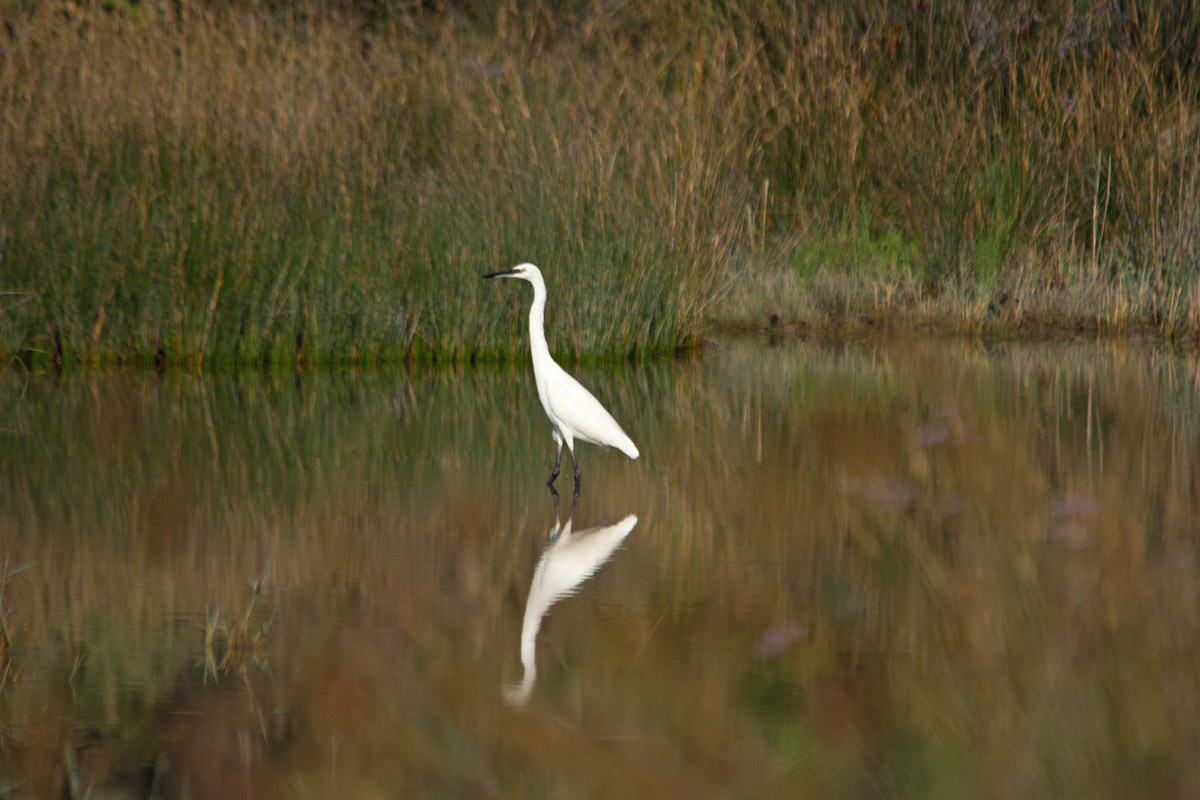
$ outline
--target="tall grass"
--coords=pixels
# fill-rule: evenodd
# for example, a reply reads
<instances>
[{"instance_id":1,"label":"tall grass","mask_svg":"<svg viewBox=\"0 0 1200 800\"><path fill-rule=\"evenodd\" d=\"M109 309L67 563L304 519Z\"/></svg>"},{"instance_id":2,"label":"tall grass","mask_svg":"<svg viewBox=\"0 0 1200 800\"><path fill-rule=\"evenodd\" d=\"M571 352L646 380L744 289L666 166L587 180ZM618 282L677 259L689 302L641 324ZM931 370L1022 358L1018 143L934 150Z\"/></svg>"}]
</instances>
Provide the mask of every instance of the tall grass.
<instances>
[{"instance_id":1,"label":"tall grass","mask_svg":"<svg viewBox=\"0 0 1200 800\"><path fill-rule=\"evenodd\" d=\"M3 313L5 349L30 348L62 358L267 361L506 356L517 353L522 302L477 280L481 273L529 259L545 266L553 297L549 320L559 352L611 358L672 349L694 337L743 221L732 161L735 140L721 141L728 114L714 106L698 80L680 81L669 98L656 91L656 71L623 71L621 50L581 56L590 41L549 52L517 31L478 38L437 28L420 37L359 35L349 24L280 22L274 16L198 12L132 22L96 12L71 25L49 12L21 21L0 73L3 130L4 290L21 292Z\"/></svg>"},{"instance_id":2,"label":"tall grass","mask_svg":"<svg viewBox=\"0 0 1200 800\"><path fill-rule=\"evenodd\" d=\"M734 4L744 49L756 54L755 102L767 121L760 141L763 179L772 180L776 231L793 240L763 255L777 260L773 293L759 281L745 279L740 312L780 311L801 321L835 321L845 307L879 318L894 315L1018 327L1026 319L1091 328L1146 328L1194 337L1200 246L1197 182L1200 177L1200 11L1188 4L1050 3L895 4L866 1L827 4ZM813 303L803 294L815 290L829 301Z\"/></svg>"},{"instance_id":3,"label":"tall grass","mask_svg":"<svg viewBox=\"0 0 1200 800\"><path fill-rule=\"evenodd\" d=\"M514 294L478 285L478 273L529 259L549 274L551 340L561 355L606 358L670 350L696 340L708 319L755 326L772 313L803 324L866 315L892 319L921 316L1014 327L1028 320L1189 336L1199 331L1200 12L1172 3L894 4L873 0L832 3L696 3L569 6L513 3L487 11L465 2L423 11L387 3L166 3L5 6L0 100L0 350L45 358L198 362L510 357L519 351L522 304Z\"/></svg>"}]
</instances>

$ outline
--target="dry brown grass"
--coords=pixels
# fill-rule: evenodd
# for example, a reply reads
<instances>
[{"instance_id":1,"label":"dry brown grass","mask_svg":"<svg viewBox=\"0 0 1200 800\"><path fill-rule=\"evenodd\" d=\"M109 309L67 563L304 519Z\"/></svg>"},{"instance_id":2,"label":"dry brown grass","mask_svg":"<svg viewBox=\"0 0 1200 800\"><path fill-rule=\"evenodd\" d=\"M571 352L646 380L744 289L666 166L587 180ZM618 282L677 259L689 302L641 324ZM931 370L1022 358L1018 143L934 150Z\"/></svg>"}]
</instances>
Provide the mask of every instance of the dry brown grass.
<instances>
[{"instance_id":1,"label":"dry brown grass","mask_svg":"<svg viewBox=\"0 0 1200 800\"><path fill-rule=\"evenodd\" d=\"M906 326L930 316L943 326L1019 330L1025 320L1192 338L1200 226L1197 215L1200 23L1175 5L977 4L926 9L864 1L822 6L763 4L461 8L359 17L351 12L302 15L281 5L143 4L137 16L43 3L31 17L9 10L0 73L0 254L0 350L36 359L277 361L513 357L518 314L473 279L496 265L532 258L560 277L552 331L561 352L602 358L666 350L695 341L707 319L756 328L771 314L811 327L828 326L827 314L805 296L843 281L849 314L877 314ZM908 315L906 299L877 300L898 284L920 309ZM773 284L791 281L801 290L764 297Z\"/></svg>"},{"instance_id":2,"label":"dry brown grass","mask_svg":"<svg viewBox=\"0 0 1200 800\"><path fill-rule=\"evenodd\" d=\"M736 178L737 138L725 138L736 113L690 81L664 96L654 91L671 56L663 45L644 71L628 69L629 49L617 42L582 41L549 51L517 29L471 36L446 23L413 35L370 33L336 21L289 24L274 15L198 9L134 23L92 10L70 25L51 10L21 21L0 71L0 103L11 109L0 165L5 181L6 288L18 293L1 318L10 351L39 351L45 358L272 361L512 357L517 313L477 276L497 265L531 258L548 267L561 311L549 317L559 350L577 356L610 357L674 349L695 338L741 228L744 187Z\"/></svg>"}]
</instances>

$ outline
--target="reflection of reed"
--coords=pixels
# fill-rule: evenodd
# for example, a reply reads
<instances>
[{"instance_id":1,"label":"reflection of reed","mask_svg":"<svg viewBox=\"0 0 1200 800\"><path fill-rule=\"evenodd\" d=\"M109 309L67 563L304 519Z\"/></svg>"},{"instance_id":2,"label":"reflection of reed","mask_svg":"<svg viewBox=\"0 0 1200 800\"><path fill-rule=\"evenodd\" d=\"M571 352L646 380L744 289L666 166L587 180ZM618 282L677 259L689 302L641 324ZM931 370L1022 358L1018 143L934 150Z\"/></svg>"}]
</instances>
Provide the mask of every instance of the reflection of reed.
<instances>
[{"instance_id":1,"label":"reflection of reed","mask_svg":"<svg viewBox=\"0 0 1200 800\"><path fill-rule=\"evenodd\" d=\"M1115 795L1196 793L1187 741L1200 707L1194 664L1200 659L1200 545L1200 394L1192 361L1117 346L1005 348L918 345L762 348L733 345L701 359L588 374L646 439L655 463L611 469L599 458L588 512L613 520L632 506L653 536L639 536L618 568L594 576L621 597L619 617L570 602L555 606L554 620L570 637L540 636L543 662L553 642L581 665L561 694L516 715L495 697L505 675L496 642L517 642L543 488L537 462L546 454L534 396L519 369L155 378L120 373L32 382L23 402L31 434L0 441L0 544L12 564L36 564L8 582L3 601L22 678L4 687L0 768L60 796L64 743L79 748L82 787L156 759L180 676L202 678L204 608L245 609L253 580L275 556L262 610L278 613L246 676L266 720L245 725L230 701L213 705L203 726L179 714L179 734L223 729L221 769L240 770L265 738L261 795L857 796L868 783L894 795L919 782L960 796Z\"/></svg>"},{"instance_id":2,"label":"reflection of reed","mask_svg":"<svg viewBox=\"0 0 1200 800\"><path fill-rule=\"evenodd\" d=\"M574 594L578 587L603 565L637 524L638 516L630 514L616 524L595 526L577 532L572 530L574 503L565 523L559 521L555 502L556 519L546 547L535 569L526 603L521 635L521 660L525 675L520 683L505 688L505 699L511 705L524 705L528 700L536 680L536 639L542 620L552 606L561 599Z\"/></svg>"}]
</instances>

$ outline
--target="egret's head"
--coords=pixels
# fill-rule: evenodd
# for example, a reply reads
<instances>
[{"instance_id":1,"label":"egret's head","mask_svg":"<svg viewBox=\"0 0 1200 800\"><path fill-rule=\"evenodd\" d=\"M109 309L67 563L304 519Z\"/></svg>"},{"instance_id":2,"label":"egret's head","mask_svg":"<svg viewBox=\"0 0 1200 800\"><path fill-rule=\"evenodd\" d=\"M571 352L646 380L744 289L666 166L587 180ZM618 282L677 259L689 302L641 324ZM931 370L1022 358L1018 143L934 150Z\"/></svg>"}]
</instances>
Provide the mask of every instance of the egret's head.
<instances>
[{"instance_id":1,"label":"egret's head","mask_svg":"<svg viewBox=\"0 0 1200 800\"><path fill-rule=\"evenodd\" d=\"M540 270L534 265L530 263L524 263L510 269L483 275L482 278L486 279L493 278L516 278L528 280L533 280L535 275L540 277Z\"/></svg>"}]
</instances>

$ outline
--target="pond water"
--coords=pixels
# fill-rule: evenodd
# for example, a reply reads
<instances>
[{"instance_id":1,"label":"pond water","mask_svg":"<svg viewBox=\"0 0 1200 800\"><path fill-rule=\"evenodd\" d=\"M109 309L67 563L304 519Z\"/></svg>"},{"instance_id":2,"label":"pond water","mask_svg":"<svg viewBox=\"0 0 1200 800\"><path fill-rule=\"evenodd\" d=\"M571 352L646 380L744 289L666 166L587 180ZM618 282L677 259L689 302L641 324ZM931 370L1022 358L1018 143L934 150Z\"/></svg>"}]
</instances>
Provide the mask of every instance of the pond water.
<instances>
[{"instance_id":1,"label":"pond water","mask_svg":"<svg viewBox=\"0 0 1200 800\"><path fill-rule=\"evenodd\" d=\"M641 460L582 445L583 492L572 513L568 470L558 513L544 483L552 464L550 432L526 368L220 374L83 372L28 377L11 367L0 380L0 619L0 797L949 797L1196 796L1200 786L1200 379L1195 360L1134 345L1087 344L999 347L934 343L769 345L724 343L693 359L576 370L641 447Z\"/></svg>"}]
</instances>

